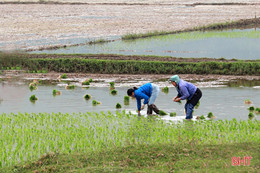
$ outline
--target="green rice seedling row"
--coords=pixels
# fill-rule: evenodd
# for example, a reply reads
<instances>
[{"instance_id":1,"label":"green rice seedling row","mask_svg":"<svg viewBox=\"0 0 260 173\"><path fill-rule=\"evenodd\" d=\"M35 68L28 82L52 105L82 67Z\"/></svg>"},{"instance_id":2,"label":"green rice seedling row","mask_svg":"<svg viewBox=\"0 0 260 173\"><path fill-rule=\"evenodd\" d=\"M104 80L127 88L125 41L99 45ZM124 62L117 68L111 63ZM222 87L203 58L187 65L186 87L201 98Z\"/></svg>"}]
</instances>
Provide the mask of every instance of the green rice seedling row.
<instances>
[{"instance_id":1,"label":"green rice seedling row","mask_svg":"<svg viewBox=\"0 0 260 173\"><path fill-rule=\"evenodd\" d=\"M135 115L129 114L124 111L113 114L111 112L105 113L102 112L98 114L94 112L66 114L58 113L41 113L37 114L33 113L4 114L0 114L0 167L5 167L14 165L20 162L23 163L29 160L37 159L42 155L49 152L62 153L75 153L79 152L86 153L92 151L100 151L107 149L138 144L181 144L192 141L198 144L221 144L240 143L244 141L260 143L260 122L256 120L238 121L234 119L230 121L207 121L185 122L167 122L155 117L146 118Z\"/></svg>"}]
</instances>

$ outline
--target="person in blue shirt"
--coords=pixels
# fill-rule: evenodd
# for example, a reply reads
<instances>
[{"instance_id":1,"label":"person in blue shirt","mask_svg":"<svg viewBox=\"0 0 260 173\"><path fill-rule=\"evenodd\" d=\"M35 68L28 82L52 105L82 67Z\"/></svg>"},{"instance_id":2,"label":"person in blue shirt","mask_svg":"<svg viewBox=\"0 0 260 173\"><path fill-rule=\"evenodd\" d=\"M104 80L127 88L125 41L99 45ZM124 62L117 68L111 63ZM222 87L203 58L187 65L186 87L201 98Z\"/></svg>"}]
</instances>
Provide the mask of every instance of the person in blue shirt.
<instances>
[{"instance_id":1,"label":"person in blue shirt","mask_svg":"<svg viewBox=\"0 0 260 173\"><path fill-rule=\"evenodd\" d=\"M159 114L159 110L154 103L160 91L159 87L157 85L149 83L147 83L138 88L134 87L127 90L128 97L129 96L136 98L137 102L138 115L140 116L140 110L143 109L145 104L148 104L147 110L147 114L150 115L151 115L153 111L157 114ZM143 106L141 106L141 99L144 99Z\"/></svg>"},{"instance_id":2,"label":"person in blue shirt","mask_svg":"<svg viewBox=\"0 0 260 173\"><path fill-rule=\"evenodd\" d=\"M196 106L202 96L202 94L201 90L191 83L185 81L180 79L178 75L174 75L169 79L171 82L173 86L175 86L178 93L176 97L173 98L173 101L176 102L180 102L180 100L184 100L186 99L187 101L185 105L186 119L189 120L193 118L193 115L192 115L194 107Z\"/></svg>"}]
</instances>

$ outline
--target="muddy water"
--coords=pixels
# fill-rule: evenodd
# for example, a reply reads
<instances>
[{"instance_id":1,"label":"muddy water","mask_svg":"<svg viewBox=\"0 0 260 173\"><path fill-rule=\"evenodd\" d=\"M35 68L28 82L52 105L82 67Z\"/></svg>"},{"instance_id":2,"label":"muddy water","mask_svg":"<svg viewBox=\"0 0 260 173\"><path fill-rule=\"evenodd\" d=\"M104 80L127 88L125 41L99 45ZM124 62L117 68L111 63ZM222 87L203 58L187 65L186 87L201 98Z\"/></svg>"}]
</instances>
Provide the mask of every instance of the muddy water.
<instances>
[{"instance_id":1,"label":"muddy water","mask_svg":"<svg viewBox=\"0 0 260 173\"><path fill-rule=\"evenodd\" d=\"M29 90L28 86L23 83L16 83L0 82L0 113L8 113L12 112L16 113L21 112L26 112L30 113L33 112L37 113L41 112L56 113L60 112L64 113L93 112L109 111L114 112L116 111L115 104L120 103L123 109L134 112L136 109L136 101L130 99L130 105L124 105L124 101L123 99L126 94L127 87L117 87L118 94L114 96L110 94L109 87L90 87L89 89L78 87L72 90L66 90L64 86L51 85L39 86L37 90L31 91ZM244 120L248 119L248 105L243 104L245 99L249 99L254 103L250 106L260 107L260 101L259 97L260 93L260 86L255 86L253 87L201 87L203 94L199 109L195 109L194 115L206 115L211 112L219 119L227 119L229 120L235 118L240 120ZM172 102L172 98L176 95L176 89L170 86L168 94L161 92L156 101L157 106L161 109L167 112L177 112L177 119L184 116L184 105L185 101L181 104ZM39 98L35 103L29 102L29 97L34 94ZM62 94L54 97L52 94L53 89L61 90ZM93 106L91 101L94 99L103 103L101 105ZM83 97L86 94L90 94L93 98L87 102ZM174 120L176 118L172 118L167 115L165 118ZM255 117L260 121L260 115Z\"/></svg>"},{"instance_id":2,"label":"muddy water","mask_svg":"<svg viewBox=\"0 0 260 173\"><path fill-rule=\"evenodd\" d=\"M102 44L88 45L65 48L55 50L51 50L35 51L31 53L58 53L67 54L76 53L83 54L85 53L98 54L102 53L107 54L139 55L149 55L168 56L189 58L190 57L196 58L205 57L213 58L240 59L260 59L260 28L254 29L234 30L218 31L196 32L169 35L152 37L152 38L139 39L132 41L116 41Z\"/></svg>"}]
</instances>

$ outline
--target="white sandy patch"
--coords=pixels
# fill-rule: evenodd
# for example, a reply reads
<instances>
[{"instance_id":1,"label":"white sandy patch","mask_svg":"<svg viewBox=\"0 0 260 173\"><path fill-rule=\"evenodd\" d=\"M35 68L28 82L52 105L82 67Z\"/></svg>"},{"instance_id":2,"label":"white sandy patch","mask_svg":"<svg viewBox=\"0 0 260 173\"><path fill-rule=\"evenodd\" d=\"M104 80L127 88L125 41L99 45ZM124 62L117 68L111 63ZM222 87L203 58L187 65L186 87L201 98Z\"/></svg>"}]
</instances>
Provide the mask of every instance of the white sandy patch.
<instances>
[{"instance_id":1,"label":"white sandy patch","mask_svg":"<svg viewBox=\"0 0 260 173\"><path fill-rule=\"evenodd\" d=\"M108 38L121 36L130 33L145 33L151 31L169 31L178 30L215 23L233 21L243 19L251 18L260 16L260 4L254 5L227 5L223 6L209 5L202 5L193 7L185 5L200 2L239 2L247 3L258 2L255 0L231 0L227 1L221 0L208 1L204 0L197 1L193 0L183 0L164 1L146 0L142 1L131 1L131 3L150 3L153 5L122 5L114 4L106 5L102 4L82 5L77 5L37 4L0 4L0 50L6 50L38 48L55 45L69 45L79 43L85 43L91 39ZM97 0L91 1L78 1L89 3L122 3L128 1L120 0L103 1ZM64 0L58 2L73 2ZM6 2L10 0L3 0Z\"/></svg>"}]
</instances>

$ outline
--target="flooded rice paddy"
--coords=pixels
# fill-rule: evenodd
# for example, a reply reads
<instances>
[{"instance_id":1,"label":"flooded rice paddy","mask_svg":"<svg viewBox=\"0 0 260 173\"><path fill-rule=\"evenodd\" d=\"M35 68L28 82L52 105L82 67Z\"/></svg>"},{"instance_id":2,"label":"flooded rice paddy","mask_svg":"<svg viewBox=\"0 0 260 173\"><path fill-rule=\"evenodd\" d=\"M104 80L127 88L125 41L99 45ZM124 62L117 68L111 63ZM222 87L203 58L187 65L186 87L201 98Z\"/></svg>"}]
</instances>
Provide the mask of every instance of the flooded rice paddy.
<instances>
[{"instance_id":1,"label":"flooded rice paddy","mask_svg":"<svg viewBox=\"0 0 260 173\"><path fill-rule=\"evenodd\" d=\"M27 83L21 82L14 82L2 81L0 84L0 113L16 113L20 112L35 113L45 112L49 113L53 112L55 113L62 112L60 113L96 112L105 112L110 111L112 112L125 110L135 113L136 107L136 100L130 99L129 105L124 105L124 97L128 88L134 84L126 84L119 86L116 84L117 95L111 95L109 85L99 84L92 85L88 88L86 88L76 84L75 89L65 89L66 83L61 83L49 85L39 85L37 90L30 91ZM207 85L199 82L195 84L202 90L203 94L199 108L195 109L194 116L201 115L207 116L210 111L216 116L216 119L226 119L230 120L234 118L241 120L247 120L249 112L248 109L249 106L260 107L260 98L259 100L260 87L259 80L251 86L228 87L228 83L220 85L219 84ZM185 118L184 109L185 100L181 104L173 102L172 99L176 94L176 89L172 87L166 82L159 82L158 85L162 88L165 86L169 86L169 93L165 93L161 92L156 101L156 105L161 109L168 113L173 112L177 112L177 117L171 117L167 115L161 118L168 120L176 120ZM29 101L29 97L34 94L38 99L35 103ZM52 96L53 89L61 91L61 95ZM83 98L85 94L89 94L93 97L88 101ZM101 105L92 106L92 100L100 101ZM247 99L251 99L252 104L248 105L243 102ZM116 109L115 107L118 102L122 105L122 109ZM260 116L256 115L256 119L260 120ZM142 114L145 115L146 111L142 111Z\"/></svg>"},{"instance_id":2,"label":"flooded rice paddy","mask_svg":"<svg viewBox=\"0 0 260 173\"><path fill-rule=\"evenodd\" d=\"M34 51L30 53L67 54L106 54L138 55L174 56L172 57L197 58L205 57L212 58L241 59L248 59L252 60L256 59L260 59L260 28L253 28L251 29L239 29L219 31L208 31L202 32L200 31L159 36L155 36L153 37L126 41L118 40L111 42L99 44L90 44L72 47L63 48L51 50Z\"/></svg>"}]
</instances>

